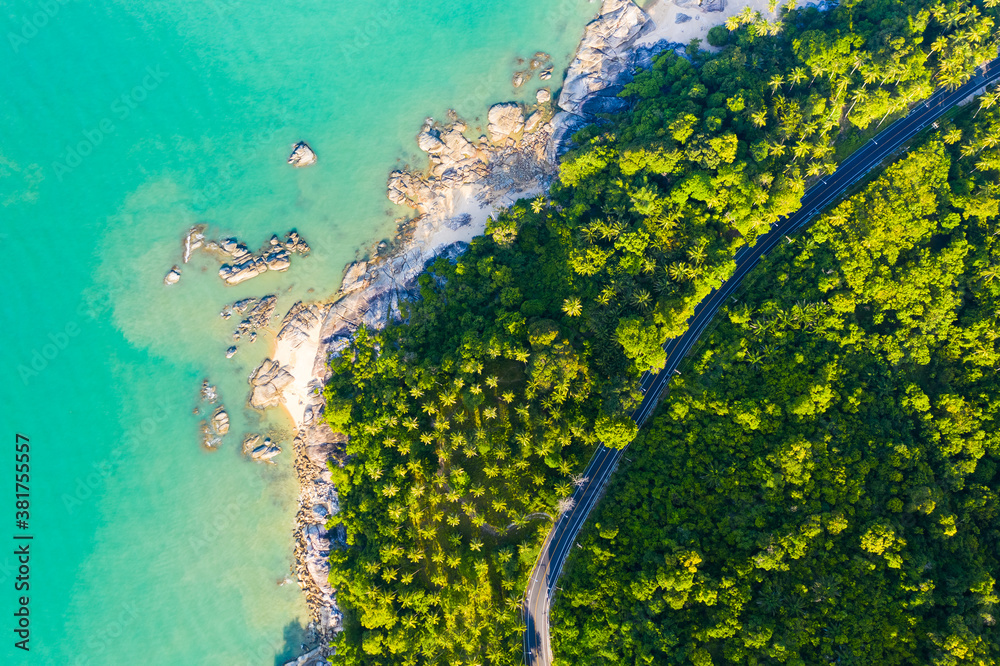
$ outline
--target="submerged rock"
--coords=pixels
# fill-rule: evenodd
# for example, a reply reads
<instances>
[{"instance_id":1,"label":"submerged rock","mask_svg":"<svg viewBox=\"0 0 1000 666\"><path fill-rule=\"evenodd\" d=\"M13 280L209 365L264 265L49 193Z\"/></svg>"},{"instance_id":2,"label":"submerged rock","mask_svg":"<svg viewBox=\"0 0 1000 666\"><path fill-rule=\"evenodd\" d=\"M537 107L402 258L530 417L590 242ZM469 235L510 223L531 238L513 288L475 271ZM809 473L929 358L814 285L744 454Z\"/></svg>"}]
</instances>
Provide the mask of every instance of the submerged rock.
<instances>
[{"instance_id":1,"label":"submerged rock","mask_svg":"<svg viewBox=\"0 0 1000 666\"><path fill-rule=\"evenodd\" d=\"M261 436L253 433L248 433L244 438L242 444L242 454L248 457L254 449L260 444Z\"/></svg>"},{"instance_id":2,"label":"submerged rock","mask_svg":"<svg viewBox=\"0 0 1000 666\"><path fill-rule=\"evenodd\" d=\"M209 380L204 379L201 386L201 396L202 400L212 403L216 402L218 399L218 394L215 386L209 384Z\"/></svg>"},{"instance_id":3,"label":"submerged rock","mask_svg":"<svg viewBox=\"0 0 1000 666\"><path fill-rule=\"evenodd\" d=\"M287 161L292 167L304 167L312 165L317 161L317 156L306 142L301 141L293 146L292 152Z\"/></svg>"}]
</instances>

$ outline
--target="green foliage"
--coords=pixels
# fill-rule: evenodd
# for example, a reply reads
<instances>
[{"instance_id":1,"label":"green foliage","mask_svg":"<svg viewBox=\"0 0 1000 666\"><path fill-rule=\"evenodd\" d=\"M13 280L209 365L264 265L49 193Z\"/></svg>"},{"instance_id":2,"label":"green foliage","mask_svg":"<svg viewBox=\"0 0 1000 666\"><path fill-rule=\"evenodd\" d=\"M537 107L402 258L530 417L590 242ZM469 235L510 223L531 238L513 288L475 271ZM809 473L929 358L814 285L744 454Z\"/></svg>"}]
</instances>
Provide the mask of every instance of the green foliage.
<instances>
[{"instance_id":1,"label":"green foliage","mask_svg":"<svg viewBox=\"0 0 1000 666\"><path fill-rule=\"evenodd\" d=\"M638 428L633 420L623 415L602 415L595 421L595 435L604 445L610 448L622 449L632 442L638 433Z\"/></svg>"},{"instance_id":2,"label":"green foliage","mask_svg":"<svg viewBox=\"0 0 1000 666\"><path fill-rule=\"evenodd\" d=\"M721 321L672 387L651 428L640 435L631 450L635 461L620 471L570 561L552 619L555 653L562 662L580 665L636 663L815 664L992 664L1000 660L1000 643L996 639L997 572L1000 568L1000 388L995 377L1000 361L1000 287L991 267L1000 265L995 200L1000 169L976 167L982 155L999 149L982 146L982 137L1000 133L1000 112L980 113L973 121L970 109L957 121L968 143L929 140L861 192L832 210L747 280L753 286Z\"/></svg>"}]
</instances>

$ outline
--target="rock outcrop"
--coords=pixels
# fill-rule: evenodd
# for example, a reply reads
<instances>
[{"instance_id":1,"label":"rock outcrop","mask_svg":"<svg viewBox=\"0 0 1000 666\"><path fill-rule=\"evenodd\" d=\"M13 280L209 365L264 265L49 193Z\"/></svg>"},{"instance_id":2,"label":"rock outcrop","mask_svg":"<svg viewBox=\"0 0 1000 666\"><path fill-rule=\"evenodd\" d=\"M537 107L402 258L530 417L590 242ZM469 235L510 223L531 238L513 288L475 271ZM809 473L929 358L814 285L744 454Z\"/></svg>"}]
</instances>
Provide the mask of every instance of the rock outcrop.
<instances>
[{"instance_id":1,"label":"rock outcrop","mask_svg":"<svg viewBox=\"0 0 1000 666\"><path fill-rule=\"evenodd\" d=\"M252 389L249 401L250 406L256 409L264 409L277 406L280 402L283 391L295 378L277 363L270 359L265 359L255 370L248 379Z\"/></svg>"},{"instance_id":2,"label":"rock outcrop","mask_svg":"<svg viewBox=\"0 0 1000 666\"><path fill-rule=\"evenodd\" d=\"M629 101L617 96L626 84L631 81L637 68L648 68L656 55L668 49L682 48L684 45L661 41L648 45L637 46L637 42L653 25L648 15L631 0L604 0L599 16L586 26L584 37L568 69L558 104L561 110L552 120L553 130L547 153L548 159L554 161L569 148L569 139L579 129L596 120L597 114L616 113L627 107Z\"/></svg>"},{"instance_id":3,"label":"rock outcrop","mask_svg":"<svg viewBox=\"0 0 1000 666\"><path fill-rule=\"evenodd\" d=\"M224 407L220 405L208 420L203 420L199 425L199 430L201 434L201 443L204 448L212 450L217 449L220 445L223 437L229 432L230 426L229 416Z\"/></svg>"},{"instance_id":4,"label":"rock outcrop","mask_svg":"<svg viewBox=\"0 0 1000 666\"><path fill-rule=\"evenodd\" d=\"M253 461L274 464L272 459L281 452L281 448L273 444L271 438L265 438L263 440L259 434L250 433L244 437L241 448L243 455Z\"/></svg>"},{"instance_id":5,"label":"rock outcrop","mask_svg":"<svg viewBox=\"0 0 1000 666\"><path fill-rule=\"evenodd\" d=\"M218 399L218 395L216 387L214 385L210 385L208 379L204 379L202 383L200 391L201 399L211 404L216 402Z\"/></svg>"},{"instance_id":6,"label":"rock outcrop","mask_svg":"<svg viewBox=\"0 0 1000 666\"><path fill-rule=\"evenodd\" d=\"M311 249L295 230L288 233L284 242L280 241L277 236L273 236L257 253L250 253L245 244L239 242L234 238L224 239L220 245L221 250L230 255L232 262L224 264L219 271L219 275L227 284L234 285L262 274L268 270L280 272L286 271L290 267L292 254L307 255Z\"/></svg>"},{"instance_id":7,"label":"rock outcrop","mask_svg":"<svg viewBox=\"0 0 1000 666\"><path fill-rule=\"evenodd\" d=\"M230 427L230 423L229 416L223 406L219 406L214 412L212 418L211 425L214 431L221 436L228 434Z\"/></svg>"},{"instance_id":8,"label":"rock outcrop","mask_svg":"<svg viewBox=\"0 0 1000 666\"><path fill-rule=\"evenodd\" d=\"M202 247L205 239L204 232L207 227L205 224L198 224L191 227L185 235L182 244L183 249L182 254L183 263L187 264L194 251Z\"/></svg>"},{"instance_id":9,"label":"rock outcrop","mask_svg":"<svg viewBox=\"0 0 1000 666\"><path fill-rule=\"evenodd\" d=\"M516 138L524 128L524 116L520 105L513 103L494 104L488 111L488 130L490 142L500 143L511 137Z\"/></svg>"},{"instance_id":10,"label":"rock outcrop","mask_svg":"<svg viewBox=\"0 0 1000 666\"><path fill-rule=\"evenodd\" d=\"M234 341L239 341L243 336L247 336L255 331L265 328L273 317L278 297L274 295L267 295L258 299L254 298L243 299L225 307L220 315L227 320L233 313L245 315L234 331L233 336Z\"/></svg>"},{"instance_id":11,"label":"rock outcrop","mask_svg":"<svg viewBox=\"0 0 1000 666\"><path fill-rule=\"evenodd\" d=\"M220 268L219 275L227 284L234 285L262 274L268 271L285 271L290 267L292 254L306 255L311 251L308 244L294 229L288 233L284 241L274 236L256 253L249 251L247 245L236 238L228 237L218 241L206 240L204 233L207 225L199 224L190 228L183 239L183 259L186 264L194 252L201 249L217 259L223 264ZM179 278L180 270L176 265L171 271L176 271Z\"/></svg>"},{"instance_id":12,"label":"rock outcrop","mask_svg":"<svg viewBox=\"0 0 1000 666\"><path fill-rule=\"evenodd\" d=\"M558 104L561 109L576 115L586 115L583 105L593 94L608 87L618 81L623 73L629 71L631 48L651 19L631 0L604 0L600 15L586 26L585 33L574 58L568 69Z\"/></svg>"},{"instance_id":13,"label":"rock outcrop","mask_svg":"<svg viewBox=\"0 0 1000 666\"><path fill-rule=\"evenodd\" d=\"M303 167L310 166L316 163L317 157L315 153L306 142L301 141L294 145L291 153L287 161L292 167Z\"/></svg>"},{"instance_id":14,"label":"rock outcrop","mask_svg":"<svg viewBox=\"0 0 1000 666\"><path fill-rule=\"evenodd\" d=\"M343 528L326 530L328 517L339 512L339 496L331 481L328 463L340 464L343 459L346 437L332 431L325 423L319 422L301 432L293 442L295 457L294 466L300 482L299 511L296 518L297 526L295 533L296 574L301 586L305 592L310 608L314 610L314 623L319 632L330 637L340 628L341 617L335 603L335 593L329 583L329 553L332 548L345 548Z\"/></svg>"}]
</instances>

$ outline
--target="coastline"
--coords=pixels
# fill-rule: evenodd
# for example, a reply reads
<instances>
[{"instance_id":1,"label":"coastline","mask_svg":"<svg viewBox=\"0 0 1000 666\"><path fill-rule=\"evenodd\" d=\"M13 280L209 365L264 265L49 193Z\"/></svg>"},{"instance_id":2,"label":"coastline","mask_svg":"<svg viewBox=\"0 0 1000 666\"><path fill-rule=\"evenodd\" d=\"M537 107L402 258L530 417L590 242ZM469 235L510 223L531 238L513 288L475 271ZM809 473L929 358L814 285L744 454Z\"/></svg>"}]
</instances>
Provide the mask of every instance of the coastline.
<instances>
[{"instance_id":1,"label":"coastline","mask_svg":"<svg viewBox=\"0 0 1000 666\"><path fill-rule=\"evenodd\" d=\"M294 304L283 320L266 363L273 361L292 376L290 384L276 389L282 407L294 424L293 463L301 487L295 527L295 573L305 594L311 618L306 644L314 648L290 664L320 664L333 650L327 646L341 628L341 615L327 578L329 548L344 545L340 530L326 531L326 518L339 510L339 501L326 464L343 459L346 436L333 432L323 420L322 387L329 378L328 360L345 348L360 325L378 329L399 318L399 303L418 296L417 276L438 256L456 257L472 238L484 232L489 218L518 199L544 193L558 172L558 158L569 148L568 139L579 127L599 121L597 114L622 110L628 103L616 96L638 68L648 68L658 53L678 48L748 6L771 18L765 0L741 0L726 7L726 0L704 0L701 4L722 9L703 9L696 0L656 0L645 12L632 0L604 0L597 16L589 22L564 77L558 100L539 97L537 105L496 104L490 108L488 134L470 140L468 125L452 113L445 125L428 118L415 139L430 162L425 170L397 170L389 174L387 196L392 202L410 207L416 214L397 235L398 244L382 256L376 247L373 259L348 265L340 288L330 299ZM674 22L679 8L704 15L693 21Z\"/></svg>"}]
</instances>

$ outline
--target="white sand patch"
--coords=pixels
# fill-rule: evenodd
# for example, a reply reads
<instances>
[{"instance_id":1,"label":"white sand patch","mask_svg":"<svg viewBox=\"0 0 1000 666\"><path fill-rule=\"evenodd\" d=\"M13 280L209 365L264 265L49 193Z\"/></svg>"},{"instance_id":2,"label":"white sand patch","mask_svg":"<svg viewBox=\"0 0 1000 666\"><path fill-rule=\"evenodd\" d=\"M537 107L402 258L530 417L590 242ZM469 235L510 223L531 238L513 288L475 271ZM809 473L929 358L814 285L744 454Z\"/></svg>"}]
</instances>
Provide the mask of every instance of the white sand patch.
<instances>
[{"instance_id":1,"label":"white sand patch","mask_svg":"<svg viewBox=\"0 0 1000 666\"><path fill-rule=\"evenodd\" d=\"M275 340L272 358L282 366L294 377L294 381L284 388L281 403L295 424L295 429L299 430L304 424L306 407L312 402L312 393L315 389L317 382L314 376L314 367L320 347L320 334L322 326L322 318L318 318L313 326L299 328L309 336L302 338L291 337L281 340Z\"/></svg>"},{"instance_id":2,"label":"white sand patch","mask_svg":"<svg viewBox=\"0 0 1000 666\"><path fill-rule=\"evenodd\" d=\"M680 0L680 7L675 0L651 0L644 8L655 26L637 40L637 45L649 45L661 40L686 44L696 38L702 40L702 48L711 51L717 50L708 45L706 40L709 30L714 26L724 24L727 19L740 13L748 6L768 20L775 20L778 16L777 12L769 12L767 0L725 0L725 8L718 12L703 12L697 0ZM677 24L677 17L682 14L689 16L690 20ZM779 2L778 7L788 3Z\"/></svg>"}]
</instances>

